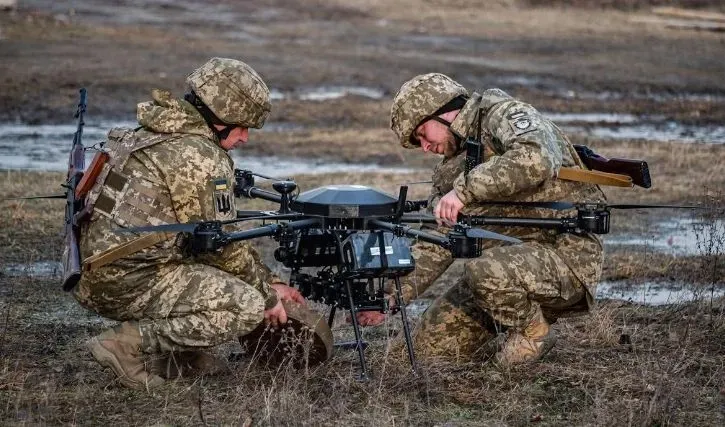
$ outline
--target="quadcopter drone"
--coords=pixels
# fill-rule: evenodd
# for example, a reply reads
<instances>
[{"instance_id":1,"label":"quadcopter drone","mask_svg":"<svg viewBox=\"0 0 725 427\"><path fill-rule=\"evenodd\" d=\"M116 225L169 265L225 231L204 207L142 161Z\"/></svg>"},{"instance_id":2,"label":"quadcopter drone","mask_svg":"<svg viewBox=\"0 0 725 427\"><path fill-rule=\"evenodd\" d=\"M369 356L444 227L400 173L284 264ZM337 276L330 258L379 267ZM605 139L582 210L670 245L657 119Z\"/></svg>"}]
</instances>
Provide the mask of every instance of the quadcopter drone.
<instances>
[{"instance_id":1,"label":"quadcopter drone","mask_svg":"<svg viewBox=\"0 0 725 427\"><path fill-rule=\"evenodd\" d=\"M397 198L374 188L358 185L329 185L296 194L297 186L293 180L280 180L244 170L236 169L235 197L258 198L280 204L277 211L238 211L236 220L163 225L123 229L123 232L179 232L187 234L187 250L193 255L212 253L233 242L269 236L279 243L274 253L275 259L291 270L289 285L297 288L305 298L331 306L327 325L332 326L337 309L349 310L356 340L342 345L357 348L360 365L360 379L368 379L364 350L365 346L356 314L365 311L398 311L401 317L408 355L413 371L416 366L410 329L403 299L400 278L415 270L415 261L411 254L411 239L435 244L449 250L454 258L471 258L482 256L482 240L497 240L509 243L522 243L518 239L479 228L473 226L518 226L556 229L562 232L604 234L609 232L610 209L625 209L647 207L673 207L662 205L616 205L558 202L491 202L495 204L505 204L562 210L576 208L576 216L564 218L520 218L477 216L462 216L445 236L433 234L413 227L408 224L435 223L435 217L415 212L426 206L426 201L406 201L408 186L401 186ZM250 220L260 220L273 222L244 231L224 232L223 225ZM396 306L391 310L384 292L387 280L394 281ZM254 176L273 180L274 193L255 186Z\"/></svg>"}]
</instances>

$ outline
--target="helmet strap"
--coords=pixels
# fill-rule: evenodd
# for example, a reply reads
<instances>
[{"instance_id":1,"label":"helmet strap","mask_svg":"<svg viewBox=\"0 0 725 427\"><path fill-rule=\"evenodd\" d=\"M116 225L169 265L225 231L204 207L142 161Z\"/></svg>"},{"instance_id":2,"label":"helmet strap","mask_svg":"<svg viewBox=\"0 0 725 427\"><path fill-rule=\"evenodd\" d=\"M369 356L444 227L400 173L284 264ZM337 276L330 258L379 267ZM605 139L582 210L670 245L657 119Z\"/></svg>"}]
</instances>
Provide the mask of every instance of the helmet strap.
<instances>
[{"instance_id":1,"label":"helmet strap","mask_svg":"<svg viewBox=\"0 0 725 427\"><path fill-rule=\"evenodd\" d=\"M220 120L202 101L192 90L191 92L184 95L184 99L195 107L207 124L210 129L217 137L220 141L226 139L236 126L229 125ZM217 129L215 125L224 126L224 128L220 130Z\"/></svg>"},{"instance_id":2,"label":"helmet strap","mask_svg":"<svg viewBox=\"0 0 725 427\"><path fill-rule=\"evenodd\" d=\"M432 116L428 119L436 121L446 126L451 134L452 134L456 143L456 146L460 148L462 143L463 139L454 132L450 130L450 128L452 123L438 116Z\"/></svg>"}]
</instances>

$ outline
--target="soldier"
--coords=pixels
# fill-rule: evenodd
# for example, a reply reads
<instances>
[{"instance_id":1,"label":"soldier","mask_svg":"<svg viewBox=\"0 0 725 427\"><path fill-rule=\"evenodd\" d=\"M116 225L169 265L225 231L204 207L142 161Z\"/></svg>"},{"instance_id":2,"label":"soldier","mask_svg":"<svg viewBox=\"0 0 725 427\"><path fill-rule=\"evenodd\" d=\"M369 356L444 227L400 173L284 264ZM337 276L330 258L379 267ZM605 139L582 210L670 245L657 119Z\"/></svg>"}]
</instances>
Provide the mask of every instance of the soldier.
<instances>
[{"instance_id":1,"label":"soldier","mask_svg":"<svg viewBox=\"0 0 725 427\"><path fill-rule=\"evenodd\" d=\"M598 186L587 182L558 179L557 175L561 166L585 169L573 147L560 129L531 106L514 99L497 88L471 94L462 86L443 74L432 73L415 77L404 84L395 96L391 110L391 127L403 147L443 155L433 172L429 207L440 223L456 222L459 214L548 218L570 216L572 212L508 205L490 205L486 201L545 201L602 202L606 199ZM540 359L553 345L556 339L550 324L562 315L590 310L601 271L603 246L596 235L559 233L553 230L517 227L511 228L492 227L490 230L522 239L523 244L510 246L488 240L483 255L466 263L462 281L439 298L426 312L416 338L418 347L428 354L466 354L475 351L496 332L494 324L508 329L507 338L495 356L502 364L513 364ZM417 271L406 278L407 299L422 292L453 263L449 254L431 244L418 244L414 250ZM476 137L483 143L485 160L465 175L466 153L462 143L469 137ZM378 313L365 313L364 323L373 324L381 321Z\"/></svg>"},{"instance_id":2,"label":"soldier","mask_svg":"<svg viewBox=\"0 0 725 427\"><path fill-rule=\"evenodd\" d=\"M190 89L183 99L174 98L169 92L154 89L151 101L137 104L137 116L140 127L136 129L112 129L104 148L110 157L85 201L94 209L90 219L82 228L80 242L84 273L74 293L79 303L107 318L122 321L120 325L92 338L87 345L95 359L103 366L111 368L123 385L138 389L158 386L165 381L160 375L173 376L182 368L216 370L220 362L202 350L247 334L263 321L276 325L285 323L287 319L281 300L305 301L296 290L277 282L251 245L245 241L226 246L221 253L190 258L181 236L161 233L114 233L117 228L236 218L233 163L227 152L247 142L250 128L261 128L270 111L269 91L260 76L243 61L213 57L185 79ZM154 364L172 368L155 373Z\"/></svg>"}]
</instances>

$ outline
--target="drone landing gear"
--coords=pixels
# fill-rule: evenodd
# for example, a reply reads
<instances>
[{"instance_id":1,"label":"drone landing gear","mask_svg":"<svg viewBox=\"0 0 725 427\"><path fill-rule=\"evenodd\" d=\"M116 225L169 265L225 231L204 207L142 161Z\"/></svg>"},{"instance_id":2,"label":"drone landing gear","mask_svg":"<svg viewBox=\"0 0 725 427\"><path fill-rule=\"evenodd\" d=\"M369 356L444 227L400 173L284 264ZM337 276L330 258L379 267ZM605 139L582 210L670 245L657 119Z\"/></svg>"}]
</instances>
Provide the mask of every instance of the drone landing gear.
<instances>
[{"instance_id":1,"label":"drone landing gear","mask_svg":"<svg viewBox=\"0 0 725 427\"><path fill-rule=\"evenodd\" d=\"M357 313L368 310L359 307L355 304L352 295L352 281L346 279L346 288L349 300L351 320L355 334L355 340L335 344L334 347L346 349L357 349L360 365L360 373L357 380L366 381L370 379L368 373L366 361L364 352L368 345L363 339L359 324L357 318ZM399 277L395 277L396 292L395 296L397 306L400 311L406 345L412 372L416 375L417 369L410 329L404 302L402 296L402 289ZM329 326L332 327L336 310L336 306L332 306L328 321Z\"/></svg>"}]
</instances>

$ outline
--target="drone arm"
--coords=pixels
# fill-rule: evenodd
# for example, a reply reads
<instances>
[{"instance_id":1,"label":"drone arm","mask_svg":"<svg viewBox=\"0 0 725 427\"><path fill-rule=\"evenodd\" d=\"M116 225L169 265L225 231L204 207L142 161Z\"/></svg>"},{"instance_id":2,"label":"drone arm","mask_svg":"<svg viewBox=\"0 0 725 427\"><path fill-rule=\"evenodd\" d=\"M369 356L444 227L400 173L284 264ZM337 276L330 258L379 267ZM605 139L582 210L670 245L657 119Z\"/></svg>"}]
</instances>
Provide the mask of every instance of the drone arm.
<instances>
[{"instance_id":1,"label":"drone arm","mask_svg":"<svg viewBox=\"0 0 725 427\"><path fill-rule=\"evenodd\" d=\"M281 203L281 195L255 187L248 187L240 190L238 193L240 195L247 198L258 198L272 202Z\"/></svg>"},{"instance_id":2,"label":"drone arm","mask_svg":"<svg viewBox=\"0 0 725 427\"><path fill-rule=\"evenodd\" d=\"M303 219L305 220L292 221L285 224L271 224L243 231L230 233L225 236L222 240L224 245L237 241L247 240L259 237L270 236L274 235L279 231L283 229L290 230L296 230L321 225L320 219L316 218Z\"/></svg>"},{"instance_id":3,"label":"drone arm","mask_svg":"<svg viewBox=\"0 0 725 427\"><path fill-rule=\"evenodd\" d=\"M577 223L576 218L515 218L497 217L475 216L466 216L460 220L473 226L506 226L531 227L548 229L571 230L576 229Z\"/></svg>"},{"instance_id":4,"label":"drone arm","mask_svg":"<svg viewBox=\"0 0 725 427\"><path fill-rule=\"evenodd\" d=\"M413 228L409 226L401 225L378 220L370 220L369 224L382 229L393 232L396 235L410 237L426 242L435 244L447 248L451 246L448 238L440 237Z\"/></svg>"},{"instance_id":5,"label":"drone arm","mask_svg":"<svg viewBox=\"0 0 725 427\"><path fill-rule=\"evenodd\" d=\"M263 226L238 232L233 232L228 234L222 239L223 245L239 241L247 240L259 237L270 236L274 235L278 230L281 226L278 224L271 224Z\"/></svg>"},{"instance_id":6,"label":"drone arm","mask_svg":"<svg viewBox=\"0 0 725 427\"><path fill-rule=\"evenodd\" d=\"M511 227L515 226L522 227L531 227L549 229L556 229L562 232L570 232L576 230L579 224L576 218L532 218L473 216L467 216L461 215L458 222L473 226L504 226ZM401 222L414 223L436 223L435 217L424 215L406 215L401 218Z\"/></svg>"}]
</instances>

